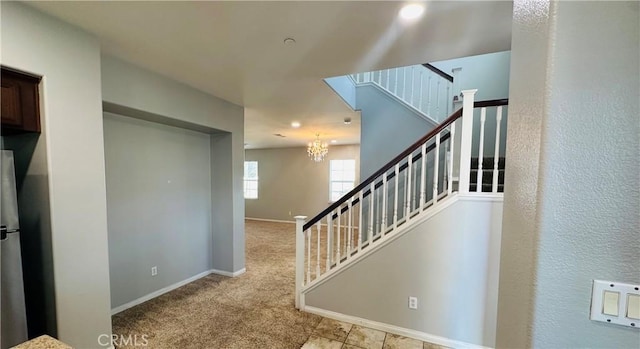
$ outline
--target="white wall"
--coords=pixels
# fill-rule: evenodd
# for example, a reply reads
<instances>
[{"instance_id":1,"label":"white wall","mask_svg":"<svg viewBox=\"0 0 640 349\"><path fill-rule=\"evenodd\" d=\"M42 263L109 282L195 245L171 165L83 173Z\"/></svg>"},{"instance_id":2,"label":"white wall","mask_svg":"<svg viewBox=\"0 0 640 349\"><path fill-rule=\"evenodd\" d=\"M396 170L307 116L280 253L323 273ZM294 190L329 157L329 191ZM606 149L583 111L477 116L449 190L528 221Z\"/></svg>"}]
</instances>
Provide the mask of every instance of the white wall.
<instances>
[{"instance_id":1,"label":"white wall","mask_svg":"<svg viewBox=\"0 0 640 349\"><path fill-rule=\"evenodd\" d=\"M244 232L243 162L244 158L244 113L243 108L115 58L103 55L102 64L104 110L122 115L145 119L211 134L211 181L213 249L213 269L236 273L245 267Z\"/></svg>"},{"instance_id":2,"label":"white wall","mask_svg":"<svg viewBox=\"0 0 640 349\"><path fill-rule=\"evenodd\" d=\"M353 159L356 163L356 186L359 182L359 146L353 145L334 146L330 145L328 154L324 161L317 163L311 160L304 147L281 148L246 150L245 160L258 161L259 188L259 199L245 199L246 217L255 218L294 221L293 217L297 215L304 215L311 218L329 206L329 172L330 160L339 159Z\"/></svg>"},{"instance_id":3,"label":"white wall","mask_svg":"<svg viewBox=\"0 0 640 349\"><path fill-rule=\"evenodd\" d=\"M100 46L94 38L77 29L18 3L2 3L1 32L2 64L7 66L43 76L43 104L41 110L46 123L43 131L46 135L51 213L51 221L58 336L63 341L77 348L97 347L99 334L111 334L109 272L108 267L106 199L101 97Z\"/></svg>"},{"instance_id":4,"label":"white wall","mask_svg":"<svg viewBox=\"0 0 640 349\"><path fill-rule=\"evenodd\" d=\"M491 347L495 344L495 333L502 205L502 201L467 199L455 196L448 199L451 205L413 228L386 246L352 265L347 269L307 293L305 303L309 306L422 332L431 336L431 340L447 346L456 347L466 343ZM418 310L407 309L408 296L418 296Z\"/></svg>"},{"instance_id":5,"label":"white wall","mask_svg":"<svg viewBox=\"0 0 640 349\"><path fill-rule=\"evenodd\" d=\"M640 283L640 176L640 99L640 4L636 2L546 2L514 1L514 11L510 99L511 109L507 155L497 338L497 348L536 347L543 348L638 348L640 337L639 329L589 321L592 280L597 279L634 283Z\"/></svg>"}]
</instances>

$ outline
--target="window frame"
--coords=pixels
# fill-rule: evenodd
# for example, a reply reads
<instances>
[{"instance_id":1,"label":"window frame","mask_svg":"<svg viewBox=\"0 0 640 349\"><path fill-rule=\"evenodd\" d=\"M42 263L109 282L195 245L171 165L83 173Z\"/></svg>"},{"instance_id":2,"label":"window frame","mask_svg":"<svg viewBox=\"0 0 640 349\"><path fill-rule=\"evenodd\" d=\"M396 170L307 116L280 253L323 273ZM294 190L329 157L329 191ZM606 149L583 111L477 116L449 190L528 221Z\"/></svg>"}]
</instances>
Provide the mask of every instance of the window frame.
<instances>
[{"instance_id":1,"label":"window frame","mask_svg":"<svg viewBox=\"0 0 640 349\"><path fill-rule=\"evenodd\" d=\"M244 199L255 200L259 199L259 166L257 160L244 160L243 187L243 193ZM256 174L255 178L251 178L247 177L247 165L250 163L255 163L255 172ZM255 189L248 189L251 191L255 191L255 197L252 196L248 197L247 194L248 191L247 186L250 183L255 183Z\"/></svg>"},{"instance_id":2,"label":"window frame","mask_svg":"<svg viewBox=\"0 0 640 349\"><path fill-rule=\"evenodd\" d=\"M356 163L355 159L331 159L329 165L329 202L333 203L340 199L340 198L353 189L356 185ZM339 183L343 186L346 184L350 184L349 189L343 189L339 191L333 191L333 183ZM349 162L349 166L353 166L352 176L353 175L351 180L343 178L347 176L344 174L351 172L350 169L346 170L344 169L344 165ZM339 160L343 166L341 170L334 170L334 163ZM342 179L334 179L333 176L334 172L338 172L338 171L342 172ZM341 193L334 200L333 193Z\"/></svg>"}]
</instances>

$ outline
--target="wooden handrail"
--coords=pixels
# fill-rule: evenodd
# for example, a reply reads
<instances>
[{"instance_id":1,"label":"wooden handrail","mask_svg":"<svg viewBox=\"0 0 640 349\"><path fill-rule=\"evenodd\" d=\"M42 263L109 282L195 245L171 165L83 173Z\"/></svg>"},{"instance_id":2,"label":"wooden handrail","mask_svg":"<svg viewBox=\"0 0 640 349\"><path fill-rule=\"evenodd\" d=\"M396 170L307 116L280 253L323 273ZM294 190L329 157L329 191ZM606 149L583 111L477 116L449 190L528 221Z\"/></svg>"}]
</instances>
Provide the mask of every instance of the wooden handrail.
<instances>
[{"instance_id":1,"label":"wooden handrail","mask_svg":"<svg viewBox=\"0 0 640 349\"><path fill-rule=\"evenodd\" d=\"M303 231L305 231L348 200L350 198L374 182L376 178L385 173L403 159L415 151L428 141L462 116L462 107L453 113L439 125L406 149L374 173L368 177L357 186L331 205L308 221L303 227ZM500 99L496 100L478 101L474 103L474 108L507 105L509 99Z\"/></svg>"},{"instance_id":2,"label":"wooden handrail","mask_svg":"<svg viewBox=\"0 0 640 349\"><path fill-rule=\"evenodd\" d=\"M454 78L450 75L441 70L434 66L428 63L425 63L421 65L428 69L447 80L451 82L453 82Z\"/></svg>"}]
</instances>

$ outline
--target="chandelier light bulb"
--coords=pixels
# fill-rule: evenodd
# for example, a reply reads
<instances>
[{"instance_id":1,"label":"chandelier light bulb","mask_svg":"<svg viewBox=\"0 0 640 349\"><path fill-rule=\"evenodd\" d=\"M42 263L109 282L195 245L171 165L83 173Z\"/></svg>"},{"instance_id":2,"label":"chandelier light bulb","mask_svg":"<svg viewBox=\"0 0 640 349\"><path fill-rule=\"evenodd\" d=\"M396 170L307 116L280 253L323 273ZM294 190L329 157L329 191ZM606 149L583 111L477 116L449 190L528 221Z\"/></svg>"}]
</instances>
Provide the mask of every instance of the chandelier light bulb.
<instances>
[{"instance_id":1,"label":"chandelier light bulb","mask_svg":"<svg viewBox=\"0 0 640 349\"><path fill-rule=\"evenodd\" d=\"M321 142L319 138L319 134L316 134L316 139L308 144L307 154L316 162L321 162L324 158L328 152L328 144Z\"/></svg>"}]
</instances>

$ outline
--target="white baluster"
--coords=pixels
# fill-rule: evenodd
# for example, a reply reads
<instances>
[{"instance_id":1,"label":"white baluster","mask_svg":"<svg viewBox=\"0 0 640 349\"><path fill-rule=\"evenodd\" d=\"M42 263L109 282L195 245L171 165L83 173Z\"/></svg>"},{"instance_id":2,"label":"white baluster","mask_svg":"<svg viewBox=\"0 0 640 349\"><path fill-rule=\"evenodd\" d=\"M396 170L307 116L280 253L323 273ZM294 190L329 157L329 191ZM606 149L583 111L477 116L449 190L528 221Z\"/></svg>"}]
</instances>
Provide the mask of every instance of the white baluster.
<instances>
[{"instance_id":1,"label":"white baluster","mask_svg":"<svg viewBox=\"0 0 640 349\"><path fill-rule=\"evenodd\" d=\"M394 230L397 226L398 216L398 202L399 182L400 184L399 177L399 164L397 164L396 163L394 172L395 174L394 202L393 223Z\"/></svg>"},{"instance_id":2,"label":"white baluster","mask_svg":"<svg viewBox=\"0 0 640 349\"><path fill-rule=\"evenodd\" d=\"M434 176L433 189L433 202L434 206L437 203L438 199L439 170L439 166L440 150L439 152L440 144L441 132L436 134L435 140L434 167L434 171L433 178Z\"/></svg>"},{"instance_id":3,"label":"white baluster","mask_svg":"<svg viewBox=\"0 0 640 349\"><path fill-rule=\"evenodd\" d=\"M352 238L353 234L352 227L352 216L351 209L352 205L353 197L349 200L347 212L348 216L348 225L347 230L349 237L347 243L347 259L349 258L351 253L352 247Z\"/></svg>"},{"instance_id":4,"label":"white baluster","mask_svg":"<svg viewBox=\"0 0 640 349\"><path fill-rule=\"evenodd\" d=\"M484 134L486 117L486 107L481 108L480 127L480 134L479 145L478 154L479 152L478 159L478 164L477 177L476 184L477 184L476 188L476 192L482 192L483 163L484 138Z\"/></svg>"},{"instance_id":5,"label":"white baluster","mask_svg":"<svg viewBox=\"0 0 640 349\"><path fill-rule=\"evenodd\" d=\"M327 215L327 241L326 264L326 269L327 273L331 268L333 251L332 245L333 241L332 232L333 234L333 225L332 218L333 212L332 212Z\"/></svg>"},{"instance_id":6,"label":"white baluster","mask_svg":"<svg viewBox=\"0 0 640 349\"><path fill-rule=\"evenodd\" d=\"M432 102L431 95L432 95L431 90L432 90L431 86L431 82L432 78L433 77L429 76L427 82L428 86L427 91L427 115L429 115L430 116L434 114L431 111L431 100Z\"/></svg>"},{"instance_id":7,"label":"white baluster","mask_svg":"<svg viewBox=\"0 0 640 349\"><path fill-rule=\"evenodd\" d=\"M412 212L416 206L416 195L418 192L417 184L418 186L419 182L415 179L417 179L417 166L412 165L411 170L411 175L412 181L410 191L411 202L409 208L409 212ZM412 164L413 162L413 154L410 155L411 159Z\"/></svg>"},{"instance_id":8,"label":"white baluster","mask_svg":"<svg viewBox=\"0 0 640 349\"><path fill-rule=\"evenodd\" d=\"M382 234L385 230L386 232L387 224L387 198L388 194L387 187L387 173L386 171L383 175L383 193L382 214L382 229L381 230Z\"/></svg>"},{"instance_id":9,"label":"white baluster","mask_svg":"<svg viewBox=\"0 0 640 349\"><path fill-rule=\"evenodd\" d=\"M413 107L414 103L414 80L415 70L415 66L411 66L411 98L410 103Z\"/></svg>"},{"instance_id":10,"label":"white baluster","mask_svg":"<svg viewBox=\"0 0 640 349\"><path fill-rule=\"evenodd\" d=\"M396 68L394 69L395 73L395 78L394 85L395 83L394 93L397 97L398 95L398 90L399 72L399 68Z\"/></svg>"},{"instance_id":11,"label":"white baluster","mask_svg":"<svg viewBox=\"0 0 640 349\"><path fill-rule=\"evenodd\" d=\"M310 281L311 269L310 264L311 266L311 229L309 229L305 231L305 232L307 239L307 276L306 274L307 285Z\"/></svg>"},{"instance_id":12,"label":"white baluster","mask_svg":"<svg viewBox=\"0 0 640 349\"><path fill-rule=\"evenodd\" d=\"M295 305L297 309L301 309L301 290L304 285L304 255L305 251L304 247L305 242L304 237L303 227L305 222L306 216L295 216L294 218L296 221L296 261L295 284L296 291L295 292Z\"/></svg>"},{"instance_id":13,"label":"white baluster","mask_svg":"<svg viewBox=\"0 0 640 349\"><path fill-rule=\"evenodd\" d=\"M363 222L363 194L363 190L361 190L359 194L359 208L358 229L358 251L360 251L362 247L362 233L364 225Z\"/></svg>"},{"instance_id":14,"label":"white baluster","mask_svg":"<svg viewBox=\"0 0 640 349\"><path fill-rule=\"evenodd\" d=\"M341 243L342 245L341 236L341 222L340 205L336 210L337 218L336 216L337 221L337 225L336 232L337 230L336 253L336 266L339 266L341 263Z\"/></svg>"},{"instance_id":15,"label":"white baluster","mask_svg":"<svg viewBox=\"0 0 640 349\"><path fill-rule=\"evenodd\" d=\"M407 169L408 169L408 166L406 170L405 168L404 177L405 190L404 197L404 201L403 205L404 209L404 214L405 220L408 220L408 206L409 198L408 200L409 190L409 185L408 181L409 177Z\"/></svg>"},{"instance_id":16,"label":"white baluster","mask_svg":"<svg viewBox=\"0 0 640 349\"><path fill-rule=\"evenodd\" d=\"M446 111L445 115L438 121L443 121L447 116L451 114L452 101L452 97L450 94L450 87L451 86L447 85L446 89L447 91L447 95L446 93L447 99L447 101L445 105L446 107Z\"/></svg>"},{"instance_id":17,"label":"white baluster","mask_svg":"<svg viewBox=\"0 0 640 349\"><path fill-rule=\"evenodd\" d=\"M427 147L426 143L424 143L421 148L421 165L420 196L420 203L419 207L422 209L426 200L426 147Z\"/></svg>"},{"instance_id":18,"label":"white baluster","mask_svg":"<svg viewBox=\"0 0 640 349\"><path fill-rule=\"evenodd\" d=\"M438 120L440 119L440 101L439 97L440 93L440 89L441 81L439 80L437 81L436 90L436 104L435 119Z\"/></svg>"},{"instance_id":19,"label":"white baluster","mask_svg":"<svg viewBox=\"0 0 640 349\"><path fill-rule=\"evenodd\" d=\"M321 225L320 221L318 221L317 226L317 254L316 273L316 277L317 279L320 275L320 260L321 240Z\"/></svg>"},{"instance_id":20,"label":"white baluster","mask_svg":"<svg viewBox=\"0 0 640 349\"><path fill-rule=\"evenodd\" d=\"M379 81L379 85L382 86L382 70L380 70L378 75Z\"/></svg>"},{"instance_id":21,"label":"white baluster","mask_svg":"<svg viewBox=\"0 0 640 349\"><path fill-rule=\"evenodd\" d=\"M381 214L381 201L382 199L381 193L381 189L378 189L376 193L376 204L378 205L378 209L376 211L377 216L378 220L377 222L378 232L379 234L382 230L382 218L380 213L379 215L378 212L379 210ZM375 235L375 230L374 233Z\"/></svg>"},{"instance_id":22,"label":"white baluster","mask_svg":"<svg viewBox=\"0 0 640 349\"><path fill-rule=\"evenodd\" d=\"M390 69L386 69L386 89L389 90L390 90Z\"/></svg>"},{"instance_id":23,"label":"white baluster","mask_svg":"<svg viewBox=\"0 0 640 349\"><path fill-rule=\"evenodd\" d=\"M373 181L370 186L370 208L369 210L370 214L369 221L368 238L369 246L371 246L373 242L374 217L374 197L375 189L374 185L375 181Z\"/></svg>"},{"instance_id":24,"label":"white baluster","mask_svg":"<svg viewBox=\"0 0 640 349\"><path fill-rule=\"evenodd\" d=\"M407 194L406 199L407 199L406 208L407 222L411 216L411 175L412 175L411 171L413 166L413 162L412 160L413 154L409 154L409 156L407 159L407 181L405 184L405 186L407 190Z\"/></svg>"},{"instance_id":25,"label":"white baluster","mask_svg":"<svg viewBox=\"0 0 640 349\"><path fill-rule=\"evenodd\" d=\"M419 98L418 109L423 112L423 72L421 69L420 73L419 86ZM427 114L428 116L428 113L424 113Z\"/></svg>"},{"instance_id":26,"label":"white baluster","mask_svg":"<svg viewBox=\"0 0 640 349\"><path fill-rule=\"evenodd\" d=\"M455 141L455 121L451 124L450 129L450 136L449 140L450 148L449 152L450 156L448 164L449 166L448 185L448 192L449 196L452 192L453 182L453 158Z\"/></svg>"},{"instance_id":27,"label":"white baluster","mask_svg":"<svg viewBox=\"0 0 640 349\"><path fill-rule=\"evenodd\" d=\"M401 69L403 70L402 92L402 99L406 101L405 97L406 93L406 72L407 68L405 67Z\"/></svg>"},{"instance_id":28,"label":"white baluster","mask_svg":"<svg viewBox=\"0 0 640 349\"><path fill-rule=\"evenodd\" d=\"M494 159L494 167L493 176L492 193L496 193L498 188L499 166L499 158L500 138L502 114L502 106L498 106L496 113L496 129Z\"/></svg>"},{"instance_id":29,"label":"white baluster","mask_svg":"<svg viewBox=\"0 0 640 349\"><path fill-rule=\"evenodd\" d=\"M461 133L460 160L459 187L458 189L460 193L469 193L471 150L471 144L473 129L474 96L478 89L474 89L472 90L466 90L462 91L463 95L463 109Z\"/></svg>"}]
</instances>

